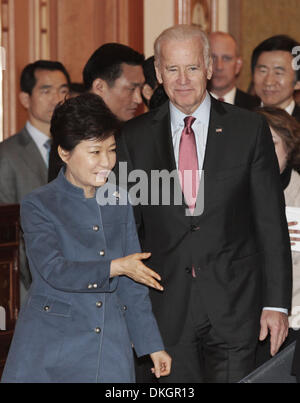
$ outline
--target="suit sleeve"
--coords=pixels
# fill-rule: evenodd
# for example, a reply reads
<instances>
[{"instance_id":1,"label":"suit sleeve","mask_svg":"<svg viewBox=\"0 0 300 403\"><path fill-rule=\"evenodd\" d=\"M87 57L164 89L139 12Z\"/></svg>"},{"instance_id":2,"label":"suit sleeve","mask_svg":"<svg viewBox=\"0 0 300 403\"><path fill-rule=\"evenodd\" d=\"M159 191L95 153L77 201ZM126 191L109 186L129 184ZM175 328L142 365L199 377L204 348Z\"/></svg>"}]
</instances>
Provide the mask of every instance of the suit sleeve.
<instances>
[{"instance_id":1,"label":"suit sleeve","mask_svg":"<svg viewBox=\"0 0 300 403\"><path fill-rule=\"evenodd\" d=\"M152 311L152 307L149 295L149 291L147 287L135 282L129 278L122 275L119 280L118 292L120 300L127 307L126 314L126 320L128 325L129 333L138 357L157 351L165 350L158 327L157 323ZM128 209L127 236L126 241L125 255L140 252L140 247L138 239L134 217L132 208L129 204Z\"/></svg>"},{"instance_id":2,"label":"suit sleeve","mask_svg":"<svg viewBox=\"0 0 300 403\"><path fill-rule=\"evenodd\" d=\"M117 281L110 281L110 266L111 260L101 257L101 261L70 261L64 258L63 253L59 244L54 224L51 221L42 207L32 197L24 200L21 204L21 225L24 232L26 251L29 261L30 267L34 268L49 285L54 288L66 292L110 292L116 287Z\"/></svg>"},{"instance_id":3,"label":"suit sleeve","mask_svg":"<svg viewBox=\"0 0 300 403\"><path fill-rule=\"evenodd\" d=\"M16 180L15 175L15 171L11 165L12 162L4 155L4 149L0 145L0 204L14 204L18 203L18 198L16 192L16 186L15 184Z\"/></svg>"},{"instance_id":4,"label":"suit sleeve","mask_svg":"<svg viewBox=\"0 0 300 403\"><path fill-rule=\"evenodd\" d=\"M262 246L264 258L264 282L265 286L264 290L263 303L265 307L280 307L290 309L291 303L292 279L292 264L288 229L285 212L285 205L284 196L280 180L277 158L275 152L271 134L266 121L262 119L261 124L258 130L255 150L252 162L250 180L254 222L257 230L257 235Z\"/></svg>"}]
</instances>

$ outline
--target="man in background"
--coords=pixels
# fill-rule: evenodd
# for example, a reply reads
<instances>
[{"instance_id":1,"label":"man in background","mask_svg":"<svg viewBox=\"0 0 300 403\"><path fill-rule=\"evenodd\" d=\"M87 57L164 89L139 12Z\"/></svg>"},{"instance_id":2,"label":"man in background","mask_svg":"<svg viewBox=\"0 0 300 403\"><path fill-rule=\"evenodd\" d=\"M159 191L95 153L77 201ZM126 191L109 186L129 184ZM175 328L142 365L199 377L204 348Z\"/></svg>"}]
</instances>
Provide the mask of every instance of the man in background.
<instances>
[{"instance_id":1,"label":"man in background","mask_svg":"<svg viewBox=\"0 0 300 403\"><path fill-rule=\"evenodd\" d=\"M210 83L210 93L215 98L225 102L249 109L253 109L259 104L259 100L251 95L244 92L237 88L237 80L243 65L242 59L239 53L236 41L230 34L224 32L218 31L210 34L209 39L211 48L213 63L213 74Z\"/></svg>"},{"instance_id":2,"label":"man in background","mask_svg":"<svg viewBox=\"0 0 300 403\"><path fill-rule=\"evenodd\" d=\"M125 122L134 117L140 104L142 103L141 91L145 80L143 72L144 55L139 53L128 46L117 43L107 43L98 48L91 56L84 67L83 74L83 82L86 90L100 96L111 111L117 116L120 121ZM57 175L62 163L58 155L55 145L53 145L50 155L49 168L49 181L53 180Z\"/></svg>"},{"instance_id":3,"label":"man in background","mask_svg":"<svg viewBox=\"0 0 300 403\"><path fill-rule=\"evenodd\" d=\"M0 144L0 204L19 204L25 195L34 189L47 183L48 161L50 145L50 123L53 111L57 103L64 100L68 96L70 80L69 75L65 68L60 62L39 60L26 66L22 72L20 82L21 91L19 95L20 102L27 109L28 119L24 128L18 133L8 138ZM23 248L20 252L21 284L21 300L30 283L30 277Z\"/></svg>"},{"instance_id":4,"label":"man in background","mask_svg":"<svg viewBox=\"0 0 300 403\"><path fill-rule=\"evenodd\" d=\"M297 41L285 35L277 35L267 39L258 45L252 53L251 66L253 77L254 88L255 92L261 101L261 106L269 106L284 109L291 115L300 121L300 107L295 103L294 96L294 92L300 89L300 74L299 70L294 70L292 63L294 57L292 53L294 47L299 46Z\"/></svg>"}]
</instances>

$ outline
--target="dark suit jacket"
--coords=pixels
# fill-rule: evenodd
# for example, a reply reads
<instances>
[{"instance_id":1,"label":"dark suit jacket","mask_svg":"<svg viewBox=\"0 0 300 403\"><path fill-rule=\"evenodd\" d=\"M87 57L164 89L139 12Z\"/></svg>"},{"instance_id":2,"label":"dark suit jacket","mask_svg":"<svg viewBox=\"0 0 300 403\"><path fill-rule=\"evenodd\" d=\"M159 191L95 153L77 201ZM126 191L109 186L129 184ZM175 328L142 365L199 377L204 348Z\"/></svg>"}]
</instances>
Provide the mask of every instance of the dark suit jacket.
<instances>
[{"instance_id":1,"label":"dark suit jacket","mask_svg":"<svg viewBox=\"0 0 300 403\"><path fill-rule=\"evenodd\" d=\"M47 168L39 150L26 128L24 127L20 132L0 143L0 204L19 204L25 195L29 193L33 190L47 183ZM27 289L30 283L30 275L26 259L24 247L21 239L20 258L20 269L21 279Z\"/></svg>"},{"instance_id":2,"label":"dark suit jacket","mask_svg":"<svg viewBox=\"0 0 300 403\"><path fill-rule=\"evenodd\" d=\"M240 89L237 88L234 103L237 106L251 110L252 110L260 105L260 99L240 90Z\"/></svg>"},{"instance_id":3,"label":"dark suit jacket","mask_svg":"<svg viewBox=\"0 0 300 403\"><path fill-rule=\"evenodd\" d=\"M26 128L24 127L20 132L15 135L10 137L0 144L0 203L6 203L10 204L15 203L19 204L23 197L36 188L41 186L47 183L47 168L39 150Z\"/></svg>"},{"instance_id":4,"label":"dark suit jacket","mask_svg":"<svg viewBox=\"0 0 300 403\"><path fill-rule=\"evenodd\" d=\"M170 205L155 205L137 206L135 210L142 249L153 253L147 264L160 273L165 289L163 293L151 290L152 303L166 346L175 345L179 338L187 315L190 292L193 279L190 273L192 266L196 267L203 300L209 319L216 331L222 334L231 343L249 333L256 334L262 306L290 308L291 294L291 261L289 239L284 206L284 199L280 182L278 165L270 132L265 120L256 114L212 99L211 115L204 164L204 213L196 217L185 216L186 204L175 205L172 199ZM120 161L127 161L129 170L142 169L150 176L151 170L176 170L170 125L169 106L167 102L159 108L127 122L118 143L118 157ZM152 192L149 188L149 201ZM222 133L215 131L222 128ZM180 186L176 179L175 186Z\"/></svg>"},{"instance_id":5,"label":"dark suit jacket","mask_svg":"<svg viewBox=\"0 0 300 403\"><path fill-rule=\"evenodd\" d=\"M63 165L63 163L59 156L56 148L52 145L51 148L49 155L49 159L48 178L48 182L50 182L55 179L58 175L59 172Z\"/></svg>"},{"instance_id":6,"label":"dark suit jacket","mask_svg":"<svg viewBox=\"0 0 300 403\"><path fill-rule=\"evenodd\" d=\"M294 116L299 123L300 121L300 106L296 104L292 114L292 116Z\"/></svg>"}]
</instances>

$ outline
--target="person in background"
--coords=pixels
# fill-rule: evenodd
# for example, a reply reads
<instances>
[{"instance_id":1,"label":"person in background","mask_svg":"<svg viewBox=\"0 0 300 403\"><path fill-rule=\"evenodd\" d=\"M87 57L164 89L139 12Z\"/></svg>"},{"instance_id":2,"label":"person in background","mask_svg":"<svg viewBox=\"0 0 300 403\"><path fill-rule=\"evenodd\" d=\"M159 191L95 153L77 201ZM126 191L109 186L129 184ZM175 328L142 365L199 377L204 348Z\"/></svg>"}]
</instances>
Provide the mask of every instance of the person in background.
<instances>
[{"instance_id":1,"label":"person in background","mask_svg":"<svg viewBox=\"0 0 300 403\"><path fill-rule=\"evenodd\" d=\"M243 65L243 61L240 55L236 41L233 36L224 32L219 31L215 32L212 32L209 36L213 62L213 74L209 84L210 93L216 99L248 109L253 109L259 104L259 100L257 98L250 95L237 88L237 80Z\"/></svg>"},{"instance_id":2,"label":"person in background","mask_svg":"<svg viewBox=\"0 0 300 403\"><path fill-rule=\"evenodd\" d=\"M292 63L294 57L292 52L295 47L300 45L297 41L286 35L277 35L269 38L260 43L253 51L251 59L251 66L254 88L256 94L261 100L261 106L275 107L283 109L288 113L294 117L300 122L300 108L296 103L294 99L294 92L300 88L300 70L294 70ZM288 166L281 174L281 178L284 188L288 185L291 175L291 169Z\"/></svg>"},{"instance_id":3,"label":"person in background","mask_svg":"<svg viewBox=\"0 0 300 403\"><path fill-rule=\"evenodd\" d=\"M171 359L165 351L157 325L152 312L147 285L162 292L159 275L145 266L141 260L148 258L151 253L141 253L131 206L128 201L126 192L116 191L116 187L107 183L107 178L116 161L115 137L119 130L119 122L96 94L84 94L68 100L55 109L51 124L51 132L64 164L57 178L49 184L30 193L21 203L21 223L24 233L27 253L33 280L26 303L20 312L1 382L20 383L88 383L135 382L132 343L138 356L149 354L154 364L152 371L157 378L170 374ZM103 203L103 195L106 191L109 195L108 203ZM122 197L126 198L120 203L116 202Z\"/></svg>"},{"instance_id":4,"label":"person in background","mask_svg":"<svg viewBox=\"0 0 300 403\"><path fill-rule=\"evenodd\" d=\"M300 207L300 124L283 109L272 107L264 107L257 110L257 112L264 116L269 124L276 153L280 172L281 174L288 167L292 169L291 178L289 184L284 190L285 200L286 206L293 207ZM300 323L300 252L296 251L292 251L293 271L293 282L292 305L289 317L289 333L281 348L282 349L298 338ZM257 354L257 367L272 357L269 352L269 345L270 341L269 338L263 342L259 343ZM288 223L291 243L293 245L300 242L300 231L292 228L299 223L294 221Z\"/></svg>"},{"instance_id":5,"label":"person in background","mask_svg":"<svg viewBox=\"0 0 300 403\"><path fill-rule=\"evenodd\" d=\"M101 97L110 110L117 116L120 121L125 122L133 118L135 115L139 106L142 102L141 91L145 80L143 72L144 55L125 45L117 43L106 43L97 49L90 57L83 70L83 81L86 91L93 93ZM53 146L50 153L48 181L55 179L62 165L62 162L56 149Z\"/></svg>"},{"instance_id":6,"label":"person in background","mask_svg":"<svg viewBox=\"0 0 300 403\"><path fill-rule=\"evenodd\" d=\"M145 106L149 108L149 103L152 96L155 90L159 84L157 80L154 64L154 56L151 56L144 61L143 66L143 71L145 79L144 86L143 84L142 91L142 98L145 105Z\"/></svg>"},{"instance_id":7,"label":"person in background","mask_svg":"<svg viewBox=\"0 0 300 403\"><path fill-rule=\"evenodd\" d=\"M300 89L300 70L294 70L292 63L294 57L292 52L295 47L300 45L297 41L286 35L276 35L265 40L258 45L253 51L251 61L251 67L255 92L261 101L261 106L276 107L283 109L288 113L300 121L300 107L295 103L294 96L294 92Z\"/></svg>"},{"instance_id":8,"label":"person in background","mask_svg":"<svg viewBox=\"0 0 300 403\"><path fill-rule=\"evenodd\" d=\"M54 108L58 103L66 98L69 94L70 78L65 68L60 62L54 61L39 60L26 66L21 73L19 100L28 113L28 119L23 130L0 143L0 204L19 204L26 195L34 189L47 183L49 150L50 150L50 123ZM20 260L20 272L21 304L24 299L30 283L30 275L21 239Z\"/></svg>"}]
</instances>

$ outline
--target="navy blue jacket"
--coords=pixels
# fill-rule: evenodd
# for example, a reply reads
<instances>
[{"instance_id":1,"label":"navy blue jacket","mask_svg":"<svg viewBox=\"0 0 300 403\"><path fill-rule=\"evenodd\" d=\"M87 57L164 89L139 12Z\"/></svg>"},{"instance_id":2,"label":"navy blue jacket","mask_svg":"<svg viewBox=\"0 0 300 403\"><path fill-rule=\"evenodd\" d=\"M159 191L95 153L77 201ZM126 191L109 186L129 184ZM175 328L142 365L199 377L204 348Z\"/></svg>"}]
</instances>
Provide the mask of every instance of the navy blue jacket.
<instances>
[{"instance_id":1,"label":"navy blue jacket","mask_svg":"<svg viewBox=\"0 0 300 403\"><path fill-rule=\"evenodd\" d=\"M128 203L122 203L113 185L106 185L111 199L117 201L112 205L100 206L96 198L86 199L82 190L68 183L62 169L57 179L47 185L35 190L24 199L21 206L21 222L24 233L26 248L33 280L27 300L20 313L2 380L4 382L135 382L132 344L138 356L165 349L153 314L147 288L123 276L110 279L110 260L140 251L132 209ZM120 196L126 198L125 192Z\"/></svg>"}]
</instances>

